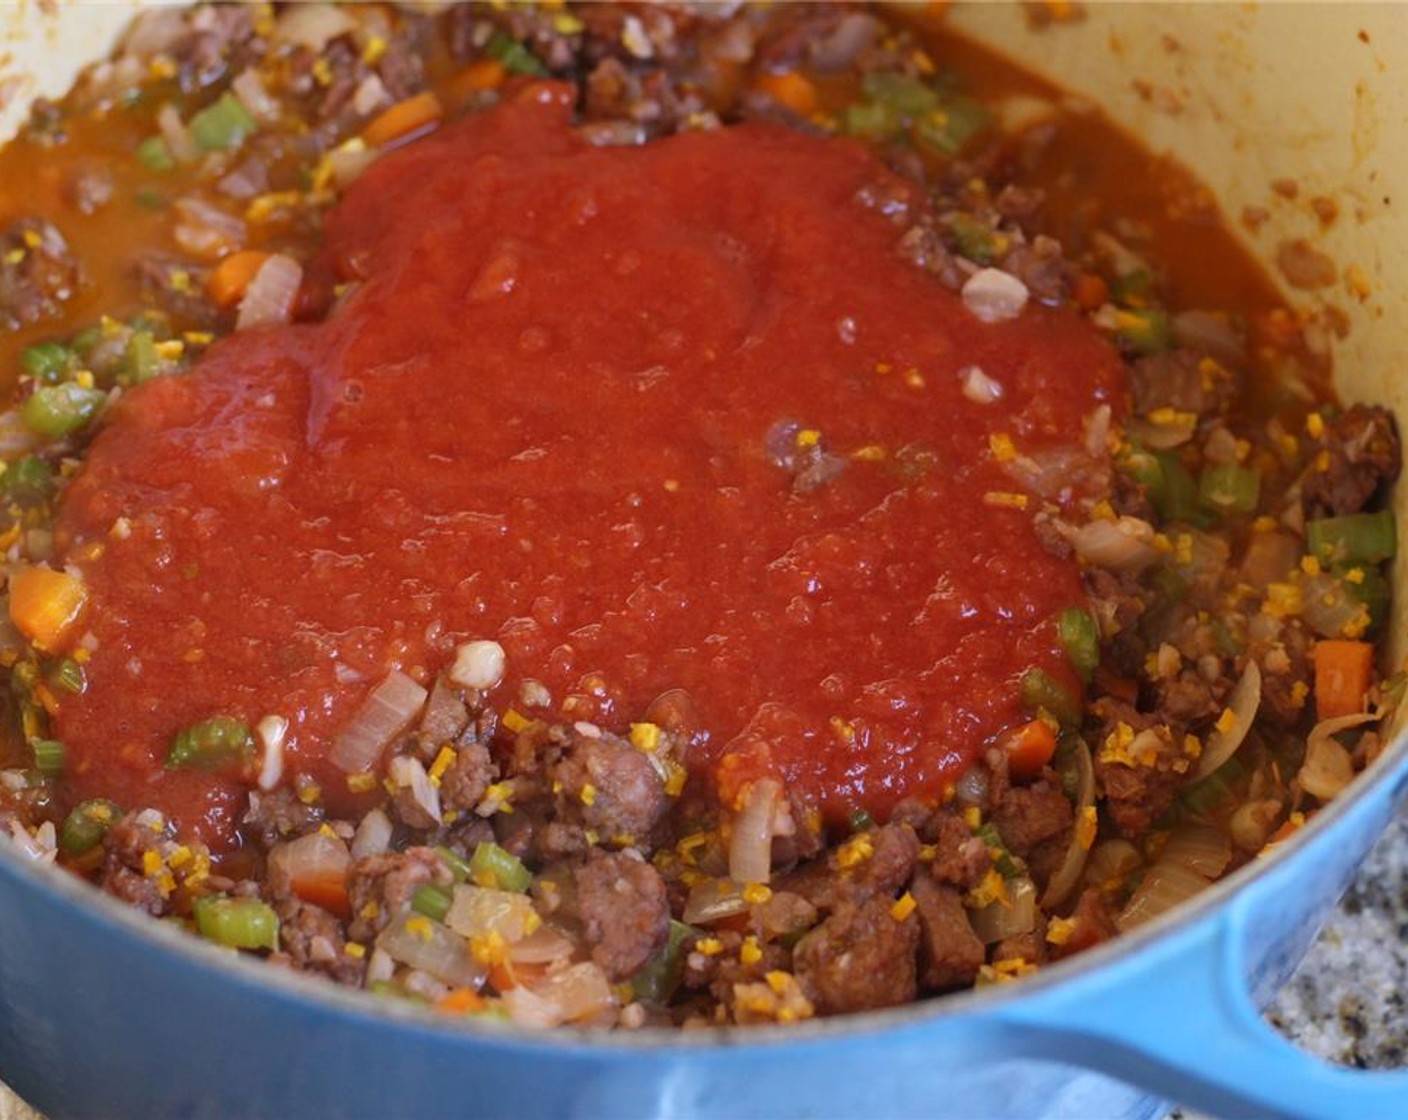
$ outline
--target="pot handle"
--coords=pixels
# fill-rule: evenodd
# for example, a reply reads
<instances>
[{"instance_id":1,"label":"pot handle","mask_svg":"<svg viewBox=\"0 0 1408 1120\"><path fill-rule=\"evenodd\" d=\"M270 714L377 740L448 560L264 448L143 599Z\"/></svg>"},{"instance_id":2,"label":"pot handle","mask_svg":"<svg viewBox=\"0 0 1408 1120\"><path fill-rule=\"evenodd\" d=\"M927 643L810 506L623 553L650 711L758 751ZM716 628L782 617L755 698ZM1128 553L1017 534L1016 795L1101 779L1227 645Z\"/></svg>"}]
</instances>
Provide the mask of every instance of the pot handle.
<instances>
[{"instance_id":1,"label":"pot handle","mask_svg":"<svg viewBox=\"0 0 1408 1120\"><path fill-rule=\"evenodd\" d=\"M1025 1056L1083 1066L1150 1090L1165 1098L1221 1116L1294 1118L1298 1120L1408 1116L1408 1070L1364 1071L1332 1065L1294 1046L1263 1019L1247 986L1255 971L1246 946L1254 921L1267 922L1267 899L1256 902L1262 890L1243 891L1209 914L1103 967L1012 1001L998 1016L1021 1037L1016 1042ZM1262 881L1255 886L1270 889L1279 884Z\"/></svg>"}]
</instances>

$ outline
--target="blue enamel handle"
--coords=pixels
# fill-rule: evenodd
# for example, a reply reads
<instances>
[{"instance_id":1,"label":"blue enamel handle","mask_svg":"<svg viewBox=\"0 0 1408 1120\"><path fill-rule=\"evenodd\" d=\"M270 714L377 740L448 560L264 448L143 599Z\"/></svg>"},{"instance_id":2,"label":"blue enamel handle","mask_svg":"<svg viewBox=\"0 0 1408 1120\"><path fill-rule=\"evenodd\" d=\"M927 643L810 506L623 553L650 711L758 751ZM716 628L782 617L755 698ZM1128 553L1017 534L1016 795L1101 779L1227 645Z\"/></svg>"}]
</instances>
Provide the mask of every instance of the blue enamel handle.
<instances>
[{"instance_id":1,"label":"blue enamel handle","mask_svg":"<svg viewBox=\"0 0 1408 1120\"><path fill-rule=\"evenodd\" d=\"M1021 1049L1030 1056L1060 1060L1094 1069L1216 1116L1294 1118L1298 1120L1397 1118L1408 1116L1408 1070L1369 1072L1334 1066L1306 1053L1282 1037L1263 1018L1251 993L1252 977L1267 966L1255 957L1283 933L1274 924L1286 918L1287 899L1304 898L1307 888L1300 870L1283 862L1272 874L1262 876L1205 916L1105 967L1015 1002L998 1015L1019 1033Z\"/></svg>"}]
</instances>

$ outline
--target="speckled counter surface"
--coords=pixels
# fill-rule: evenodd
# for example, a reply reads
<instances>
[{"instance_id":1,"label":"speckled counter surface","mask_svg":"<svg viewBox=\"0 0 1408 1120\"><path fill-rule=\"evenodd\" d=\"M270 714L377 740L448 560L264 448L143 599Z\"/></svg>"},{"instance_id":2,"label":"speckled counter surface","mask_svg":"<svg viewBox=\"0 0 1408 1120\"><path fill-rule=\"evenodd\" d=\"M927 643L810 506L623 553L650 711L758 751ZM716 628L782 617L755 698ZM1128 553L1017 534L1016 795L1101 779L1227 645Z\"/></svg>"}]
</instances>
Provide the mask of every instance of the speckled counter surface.
<instances>
[{"instance_id":1,"label":"speckled counter surface","mask_svg":"<svg viewBox=\"0 0 1408 1120\"><path fill-rule=\"evenodd\" d=\"M1305 1049L1339 1063L1366 1068L1392 1068L1408 1064L1408 818L1406 814L1384 835L1298 971L1269 1012L1273 1022Z\"/></svg>"},{"instance_id":2,"label":"speckled counter surface","mask_svg":"<svg viewBox=\"0 0 1408 1120\"><path fill-rule=\"evenodd\" d=\"M1270 1019L1303 1048L1335 1062L1366 1068L1390 1068L1408 1065L1408 817L1406 813L1380 841L1303 963L1270 1010ZM43 1120L36 1114L0 1085L0 1120ZM1204 1120L1190 1113L1174 1113L1186 1120Z\"/></svg>"}]
</instances>

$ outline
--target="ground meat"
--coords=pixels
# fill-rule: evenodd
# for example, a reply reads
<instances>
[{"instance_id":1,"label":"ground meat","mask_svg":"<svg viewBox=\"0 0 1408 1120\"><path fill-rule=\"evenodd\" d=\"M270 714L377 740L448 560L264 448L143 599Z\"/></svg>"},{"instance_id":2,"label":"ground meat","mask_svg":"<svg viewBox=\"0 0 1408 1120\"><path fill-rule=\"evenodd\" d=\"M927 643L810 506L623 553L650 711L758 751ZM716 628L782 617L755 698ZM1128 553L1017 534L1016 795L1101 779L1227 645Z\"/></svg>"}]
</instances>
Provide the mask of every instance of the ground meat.
<instances>
[{"instance_id":1,"label":"ground meat","mask_svg":"<svg viewBox=\"0 0 1408 1120\"><path fill-rule=\"evenodd\" d=\"M1088 567L1083 573L1083 580L1092 610L1102 622L1109 621L1111 629L1118 632L1132 629L1146 609L1147 592L1141 586L1136 575L1129 573L1116 573L1099 567Z\"/></svg>"},{"instance_id":2,"label":"ground meat","mask_svg":"<svg viewBox=\"0 0 1408 1120\"><path fill-rule=\"evenodd\" d=\"M73 296L79 287L81 277L78 263L59 229L46 219L28 217L13 221L0 236L0 325L9 330L17 330L60 315L63 304Z\"/></svg>"},{"instance_id":3,"label":"ground meat","mask_svg":"<svg viewBox=\"0 0 1408 1120\"><path fill-rule=\"evenodd\" d=\"M928 866L929 872L937 882L951 885L960 889L972 889L982 880L991 866L992 858L986 843L972 832L967 823L954 813L948 812L939 816L933 841L934 857Z\"/></svg>"},{"instance_id":4,"label":"ground meat","mask_svg":"<svg viewBox=\"0 0 1408 1120\"><path fill-rule=\"evenodd\" d=\"M276 900L274 907L280 921L279 934L281 948L290 966L296 969L324 973L339 983L360 985L366 968L366 959L347 954L343 949L346 940L340 921L330 912L293 896Z\"/></svg>"},{"instance_id":5,"label":"ground meat","mask_svg":"<svg viewBox=\"0 0 1408 1120\"><path fill-rule=\"evenodd\" d=\"M920 927L919 950L919 982L926 991L940 991L971 984L985 961L985 947L972 929L958 889L938 883L929 873L921 870L914 878L910 890L915 902Z\"/></svg>"},{"instance_id":6,"label":"ground meat","mask_svg":"<svg viewBox=\"0 0 1408 1120\"><path fill-rule=\"evenodd\" d=\"M1303 504L1308 518L1360 512L1382 485L1392 482L1399 474L1401 451L1392 415L1380 406L1354 405L1339 417L1327 423L1323 437L1318 443L1323 454L1314 454L1300 481Z\"/></svg>"},{"instance_id":7,"label":"ground meat","mask_svg":"<svg viewBox=\"0 0 1408 1120\"><path fill-rule=\"evenodd\" d=\"M1063 835L1071 826L1074 816L1071 802L1062 790L1041 782L1031 786L1013 786L1002 790L999 801L993 806L991 820L1007 846L1013 853L1024 858L1029 857L1040 845Z\"/></svg>"},{"instance_id":8,"label":"ground meat","mask_svg":"<svg viewBox=\"0 0 1408 1120\"><path fill-rule=\"evenodd\" d=\"M249 839L266 849L280 841L309 832L323 820L324 814L321 805L309 805L301 801L290 788L282 787L269 792L250 791L249 806L241 822L241 831Z\"/></svg>"},{"instance_id":9,"label":"ground meat","mask_svg":"<svg viewBox=\"0 0 1408 1120\"><path fill-rule=\"evenodd\" d=\"M1123 834L1130 837L1142 835L1167 811L1177 790L1185 782L1190 759L1185 755L1181 736L1175 737L1166 725L1158 724L1153 717L1139 712L1126 702L1107 696L1098 700L1092 708L1102 724L1094 739L1096 779L1104 793L1109 814ZM1140 740L1140 759L1133 764L1108 754L1103 745L1116 735L1121 724L1125 724L1137 735L1147 731L1154 734Z\"/></svg>"},{"instance_id":10,"label":"ground meat","mask_svg":"<svg viewBox=\"0 0 1408 1120\"><path fill-rule=\"evenodd\" d=\"M1222 415L1241 389L1241 374L1190 349L1177 349L1140 358L1129 367L1129 379L1134 413L1145 416L1161 408L1169 408L1203 417Z\"/></svg>"},{"instance_id":11,"label":"ground meat","mask_svg":"<svg viewBox=\"0 0 1408 1120\"><path fill-rule=\"evenodd\" d=\"M425 710L416 732L420 745L419 753L423 758L433 759L441 745L456 740L468 728L470 717L467 706L452 684L443 675L437 678L427 702Z\"/></svg>"},{"instance_id":12,"label":"ground meat","mask_svg":"<svg viewBox=\"0 0 1408 1120\"><path fill-rule=\"evenodd\" d=\"M707 108L696 93L677 89L662 71L637 72L612 57L600 62L587 78L583 114L584 122L625 121L641 126L649 137L676 131L684 121Z\"/></svg>"},{"instance_id":13,"label":"ground meat","mask_svg":"<svg viewBox=\"0 0 1408 1120\"><path fill-rule=\"evenodd\" d=\"M1299 617L1284 620L1278 639L1270 649L1254 643L1249 652L1263 665L1261 706L1258 710L1258 718L1269 718L1284 727L1294 727L1305 714L1307 699L1304 683L1311 679L1313 651L1317 638Z\"/></svg>"},{"instance_id":14,"label":"ground meat","mask_svg":"<svg viewBox=\"0 0 1408 1120\"><path fill-rule=\"evenodd\" d=\"M1222 711L1222 698L1226 691L1225 683L1215 685L1198 671L1184 669L1173 679L1155 681L1156 699L1156 718L1161 722L1192 724L1215 717Z\"/></svg>"},{"instance_id":15,"label":"ground meat","mask_svg":"<svg viewBox=\"0 0 1408 1120\"><path fill-rule=\"evenodd\" d=\"M470 810L482 800L489 785L497 780L497 770L486 745L470 740L459 747L454 761L441 777L440 794L442 808L449 810Z\"/></svg>"},{"instance_id":16,"label":"ground meat","mask_svg":"<svg viewBox=\"0 0 1408 1120\"><path fill-rule=\"evenodd\" d=\"M912 828L907 825L889 824L857 837L869 845L870 853L844 868L834 848L824 860L807 863L779 880L778 888L800 895L818 909L829 910L877 896L890 900L909 879L918 859L920 843Z\"/></svg>"},{"instance_id":17,"label":"ground meat","mask_svg":"<svg viewBox=\"0 0 1408 1120\"><path fill-rule=\"evenodd\" d=\"M1064 257L1060 244L1049 237L1040 234L1031 243L1016 245L1001 261L1001 268L1022 281L1035 299L1048 304L1061 302L1069 285L1069 267Z\"/></svg>"},{"instance_id":18,"label":"ground meat","mask_svg":"<svg viewBox=\"0 0 1408 1120\"><path fill-rule=\"evenodd\" d=\"M137 255L133 265L133 274L144 302L163 310L180 320L196 327L213 329L226 322L229 317L205 297L209 269L158 251L149 251Z\"/></svg>"},{"instance_id":19,"label":"ground meat","mask_svg":"<svg viewBox=\"0 0 1408 1120\"><path fill-rule=\"evenodd\" d=\"M159 826L155 830L135 813L128 813L113 823L104 836L103 845L105 853L101 882L103 888L125 902L154 916L160 917L170 912L170 902L155 876L146 874L146 859L149 852L161 854L164 844L168 843L168 829Z\"/></svg>"},{"instance_id":20,"label":"ground meat","mask_svg":"<svg viewBox=\"0 0 1408 1120\"><path fill-rule=\"evenodd\" d=\"M102 166L84 167L72 175L65 184L66 199L83 215L93 215L105 206L111 200L114 189L114 180L111 170Z\"/></svg>"},{"instance_id":21,"label":"ground meat","mask_svg":"<svg viewBox=\"0 0 1408 1120\"><path fill-rule=\"evenodd\" d=\"M574 869L578 911L593 960L614 980L624 980L635 974L664 948L668 937L670 912L665 885L659 873L647 862L622 853L608 853L594 848L586 863Z\"/></svg>"},{"instance_id":22,"label":"ground meat","mask_svg":"<svg viewBox=\"0 0 1408 1120\"><path fill-rule=\"evenodd\" d=\"M432 884L447 887L453 883L453 876L444 861L430 848L414 847L402 852L392 852L366 857L353 863L348 876L350 907L353 916L348 928L348 936L354 940L368 942L387 925L393 916L404 909L421 886Z\"/></svg>"},{"instance_id":23,"label":"ground meat","mask_svg":"<svg viewBox=\"0 0 1408 1120\"><path fill-rule=\"evenodd\" d=\"M618 737L607 735L592 737L574 731L564 757L549 771L555 793L556 821L596 832L602 839L638 846L645 843L670 804L661 777L646 755Z\"/></svg>"},{"instance_id":24,"label":"ground meat","mask_svg":"<svg viewBox=\"0 0 1408 1120\"><path fill-rule=\"evenodd\" d=\"M827 1014L882 1008L913 1001L917 991L916 954L920 933L918 920L913 913L898 921L892 912L893 900L881 894L858 904L846 903L798 941L793 954L795 975L820 1013Z\"/></svg>"},{"instance_id":25,"label":"ground meat","mask_svg":"<svg viewBox=\"0 0 1408 1120\"><path fill-rule=\"evenodd\" d=\"M1009 960L1022 961L1032 964L1044 964L1048 957L1048 948L1046 940L1047 920L1046 915L1038 909L1033 929L1027 932L1011 936L1000 941L992 948L992 963Z\"/></svg>"}]
</instances>

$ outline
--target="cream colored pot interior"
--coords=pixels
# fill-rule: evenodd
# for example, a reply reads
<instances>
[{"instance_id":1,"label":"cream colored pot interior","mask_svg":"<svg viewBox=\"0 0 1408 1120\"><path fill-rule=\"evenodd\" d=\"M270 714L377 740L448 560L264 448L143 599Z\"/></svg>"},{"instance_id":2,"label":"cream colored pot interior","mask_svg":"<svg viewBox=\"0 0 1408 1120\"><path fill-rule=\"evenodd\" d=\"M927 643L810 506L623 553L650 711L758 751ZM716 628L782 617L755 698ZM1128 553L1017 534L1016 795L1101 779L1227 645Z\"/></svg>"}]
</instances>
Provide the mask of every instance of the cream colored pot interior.
<instances>
[{"instance_id":1,"label":"cream colored pot interior","mask_svg":"<svg viewBox=\"0 0 1408 1120\"><path fill-rule=\"evenodd\" d=\"M1025 4L1003 3L957 4L947 15L955 26L1104 107L1156 150L1170 152L1199 173L1253 250L1268 262L1285 241L1306 238L1330 255L1339 267L1338 283L1312 292L1291 292L1291 305L1317 313L1332 308L1349 328L1331 341L1342 396L1387 403L1408 425L1408 198L1408 3L1126 3L1071 5L1074 17L1036 29ZM0 134L10 131L34 95L62 93L81 64L102 55L137 4L131 0L10 0L0 15ZM1396 666L1408 652L1408 596L1399 595L1389 657ZM1311 198L1333 199L1339 216L1327 225L1316 215ZM1267 212L1255 234L1236 221L1247 206ZM1397 560L1396 586L1408 586L1408 553ZM1407 486L1395 496L1401 524L1408 522ZM1284 180L1299 185L1295 199L1276 192L1271 184Z\"/></svg>"}]
</instances>

